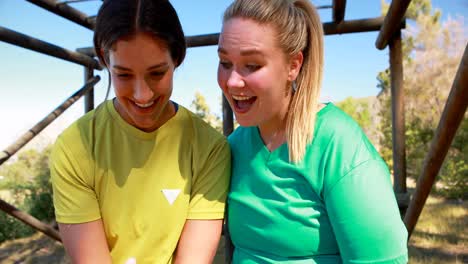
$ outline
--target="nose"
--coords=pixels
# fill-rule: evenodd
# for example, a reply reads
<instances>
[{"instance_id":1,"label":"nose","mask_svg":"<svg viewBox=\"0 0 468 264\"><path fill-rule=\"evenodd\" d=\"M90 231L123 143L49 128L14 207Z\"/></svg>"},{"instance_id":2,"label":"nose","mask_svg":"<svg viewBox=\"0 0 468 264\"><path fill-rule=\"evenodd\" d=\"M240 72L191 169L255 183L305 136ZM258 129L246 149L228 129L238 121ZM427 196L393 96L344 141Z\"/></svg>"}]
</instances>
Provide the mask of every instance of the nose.
<instances>
[{"instance_id":1,"label":"nose","mask_svg":"<svg viewBox=\"0 0 468 264\"><path fill-rule=\"evenodd\" d=\"M137 80L134 89L133 97L136 102L142 104L150 102L153 98L154 96L154 92L148 84L146 80L143 78Z\"/></svg>"},{"instance_id":2,"label":"nose","mask_svg":"<svg viewBox=\"0 0 468 264\"><path fill-rule=\"evenodd\" d=\"M242 76L235 70L230 71L230 72L228 76L227 83L227 87L230 88L240 88L244 87L245 83Z\"/></svg>"}]
</instances>

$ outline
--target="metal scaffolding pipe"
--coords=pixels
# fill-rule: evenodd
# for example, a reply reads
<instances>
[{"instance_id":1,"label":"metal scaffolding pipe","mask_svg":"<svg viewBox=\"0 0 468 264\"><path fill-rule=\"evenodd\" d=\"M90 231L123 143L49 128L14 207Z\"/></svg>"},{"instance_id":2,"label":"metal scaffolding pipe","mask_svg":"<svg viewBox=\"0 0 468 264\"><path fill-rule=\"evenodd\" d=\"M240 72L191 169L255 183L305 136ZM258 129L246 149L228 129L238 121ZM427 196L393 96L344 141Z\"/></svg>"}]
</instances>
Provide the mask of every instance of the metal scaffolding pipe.
<instances>
[{"instance_id":1,"label":"metal scaffolding pipe","mask_svg":"<svg viewBox=\"0 0 468 264\"><path fill-rule=\"evenodd\" d=\"M93 89L95 84L100 80L100 76L96 76L88 81L81 89L76 92L38 123L24 134L17 140L13 144L8 147L2 152L0 154L0 166L31 140L53 121L59 116L82 96L90 90Z\"/></svg>"},{"instance_id":2,"label":"metal scaffolding pipe","mask_svg":"<svg viewBox=\"0 0 468 264\"><path fill-rule=\"evenodd\" d=\"M408 230L409 238L412 233L420 215L427 198L434 183L436 177L442 165L453 139L460 124L464 117L468 104L468 45L467 45L456 75L439 123L431 143L429 151L424 161L423 169L417 181L416 190L410 203L404 219L405 224Z\"/></svg>"},{"instance_id":3,"label":"metal scaffolding pipe","mask_svg":"<svg viewBox=\"0 0 468 264\"><path fill-rule=\"evenodd\" d=\"M83 54L76 52L71 51L63 48L38 39L20 33L0 26L0 41L2 41L18 46L48 55L85 66L100 70L102 69L98 62L92 58Z\"/></svg>"},{"instance_id":4,"label":"metal scaffolding pipe","mask_svg":"<svg viewBox=\"0 0 468 264\"><path fill-rule=\"evenodd\" d=\"M64 3L59 2L55 0L26 0L29 2L47 10L60 16L76 23L93 31L95 27L95 20L89 17L84 13Z\"/></svg>"},{"instance_id":5,"label":"metal scaffolding pipe","mask_svg":"<svg viewBox=\"0 0 468 264\"><path fill-rule=\"evenodd\" d=\"M390 7L381 28L375 44L377 48L381 50L385 48L392 37L397 31L401 24L404 19L404 16L409 5L412 0L393 0L390 5Z\"/></svg>"},{"instance_id":6,"label":"metal scaffolding pipe","mask_svg":"<svg viewBox=\"0 0 468 264\"><path fill-rule=\"evenodd\" d=\"M1 199L0 200L0 209L6 213L16 218L26 224L54 239L57 241L62 242L60 237L59 232L52 227L40 221L34 217L18 209L17 208Z\"/></svg>"}]
</instances>

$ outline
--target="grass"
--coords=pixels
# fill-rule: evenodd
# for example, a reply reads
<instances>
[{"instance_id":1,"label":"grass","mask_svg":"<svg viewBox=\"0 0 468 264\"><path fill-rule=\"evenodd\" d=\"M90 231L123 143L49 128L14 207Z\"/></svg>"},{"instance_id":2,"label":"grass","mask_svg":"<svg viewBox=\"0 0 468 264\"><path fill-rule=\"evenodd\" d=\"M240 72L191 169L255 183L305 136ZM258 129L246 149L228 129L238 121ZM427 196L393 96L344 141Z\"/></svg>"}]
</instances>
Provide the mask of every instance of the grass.
<instances>
[{"instance_id":1,"label":"grass","mask_svg":"<svg viewBox=\"0 0 468 264\"><path fill-rule=\"evenodd\" d=\"M409 243L409 263L412 264L459 264L468 263L468 201L456 201L430 196L422 212ZM25 263L29 264L40 263L49 263L66 264L70 263L61 244L52 240L40 233L37 233L31 237L9 241L0 245L0 263ZM214 263L219 264L224 263L224 241L221 241Z\"/></svg>"},{"instance_id":2,"label":"grass","mask_svg":"<svg viewBox=\"0 0 468 264\"><path fill-rule=\"evenodd\" d=\"M416 264L422 263L426 264L431 263L443 264L450 263L468 263L468 201L445 200L441 198L430 196L424 208L409 242L409 263Z\"/></svg>"}]
</instances>

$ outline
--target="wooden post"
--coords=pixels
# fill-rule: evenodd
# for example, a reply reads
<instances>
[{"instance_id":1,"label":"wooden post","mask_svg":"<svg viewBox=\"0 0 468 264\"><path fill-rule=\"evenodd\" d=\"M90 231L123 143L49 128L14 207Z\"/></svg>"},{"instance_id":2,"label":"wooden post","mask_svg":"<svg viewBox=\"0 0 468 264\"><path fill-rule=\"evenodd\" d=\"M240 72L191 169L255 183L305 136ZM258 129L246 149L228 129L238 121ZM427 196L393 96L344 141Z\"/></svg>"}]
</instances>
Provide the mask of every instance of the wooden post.
<instances>
[{"instance_id":1,"label":"wooden post","mask_svg":"<svg viewBox=\"0 0 468 264\"><path fill-rule=\"evenodd\" d=\"M406 177L406 157L405 134L405 121L403 79L401 31L399 29L390 42L390 60L391 82L392 117L393 159L393 166L394 188L395 193L399 206L401 215L404 215L409 202L409 197L407 194Z\"/></svg>"},{"instance_id":2,"label":"wooden post","mask_svg":"<svg viewBox=\"0 0 468 264\"><path fill-rule=\"evenodd\" d=\"M428 153L424 161L422 172L417 181L416 190L410 203L404 219L405 224L408 230L409 238L413 231L428 196L434 183L436 177L442 165L456 132L464 117L468 104L468 45L467 45L455 78L443 112Z\"/></svg>"},{"instance_id":3,"label":"wooden post","mask_svg":"<svg viewBox=\"0 0 468 264\"><path fill-rule=\"evenodd\" d=\"M47 10L48 11L67 19L76 23L91 30L93 30L95 26L95 20L88 16L84 13L68 5L64 2L62 3L55 0L26 0L29 2Z\"/></svg>"},{"instance_id":4,"label":"wooden post","mask_svg":"<svg viewBox=\"0 0 468 264\"><path fill-rule=\"evenodd\" d=\"M102 68L99 62L88 56L80 53L68 50L58 46L52 44L29 36L9 29L4 27L0 26L0 41L2 41L21 47L41 53L75 63L88 67L91 67L95 69L101 70Z\"/></svg>"},{"instance_id":5,"label":"wooden post","mask_svg":"<svg viewBox=\"0 0 468 264\"><path fill-rule=\"evenodd\" d=\"M409 5L412 0L392 0L388 11L378 36L375 44L377 48L381 50L384 49L389 41L398 30L400 26L399 26L402 22L404 20L404 16Z\"/></svg>"},{"instance_id":6,"label":"wooden post","mask_svg":"<svg viewBox=\"0 0 468 264\"><path fill-rule=\"evenodd\" d=\"M84 99L84 103L85 113L86 113L93 110L94 108L94 89L95 88L91 89L85 94ZM86 67L85 66L84 75L84 79L85 83L89 81L89 79L93 78L94 76L94 72L92 68Z\"/></svg>"},{"instance_id":7,"label":"wooden post","mask_svg":"<svg viewBox=\"0 0 468 264\"><path fill-rule=\"evenodd\" d=\"M34 217L22 211L21 211L12 205L9 204L1 199L0 200L0 210L1 210L14 217L26 224L27 224L35 229L40 231L50 237L58 241L62 241L61 240L59 233L54 228L44 223L43 223Z\"/></svg>"},{"instance_id":8,"label":"wooden post","mask_svg":"<svg viewBox=\"0 0 468 264\"><path fill-rule=\"evenodd\" d=\"M223 120L223 134L226 136L230 135L233 132L234 128L233 117L233 113L231 108L227 100L223 94L222 100Z\"/></svg>"},{"instance_id":9,"label":"wooden post","mask_svg":"<svg viewBox=\"0 0 468 264\"><path fill-rule=\"evenodd\" d=\"M60 105L44 118L40 121L32 128L24 134L17 140L3 151L0 154L0 166L31 140L53 121L85 94L88 90L93 88L95 84L100 80L100 76L96 76L89 80L81 89L76 92Z\"/></svg>"}]
</instances>

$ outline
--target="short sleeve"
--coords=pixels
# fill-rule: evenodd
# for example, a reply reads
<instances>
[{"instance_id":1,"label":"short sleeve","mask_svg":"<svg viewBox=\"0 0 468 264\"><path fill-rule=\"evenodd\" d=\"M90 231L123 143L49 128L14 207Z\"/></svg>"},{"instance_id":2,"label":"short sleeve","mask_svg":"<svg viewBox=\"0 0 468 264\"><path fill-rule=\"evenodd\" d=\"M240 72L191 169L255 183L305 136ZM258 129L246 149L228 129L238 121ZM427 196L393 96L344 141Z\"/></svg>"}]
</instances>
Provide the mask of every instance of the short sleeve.
<instances>
[{"instance_id":1,"label":"short sleeve","mask_svg":"<svg viewBox=\"0 0 468 264\"><path fill-rule=\"evenodd\" d=\"M407 231L401 219L391 184L388 169L382 160L368 160L358 165L340 179L324 196L327 210L339 247L343 263L407 263Z\"/></svg>"},{"instance_id":2,"label":"short sleeve","mask_svg":"<svg viewBox=\"0 0 468 264\"><path fill-rule=\"evenodd\" d=\"M83 152L80 156L80 151L73 152L59 137L53 148L51 155L50 162L51 179L53 190L53 198L57 222L62 223L81 223L93 221L101 218L97 198L89 178L89 168L84 168L89 165L88 159Z\"/></svg>"},{"instance_id":3,"label":"short sleeve","mask_svg":"<svg viewBox=\"0 0 468 264\"><path fill-rule=\"evenodd\" d=\"M193 179L189 208L188 219L223 219L224 215L225 203L229 186L231 170L231 157L230 148L225 138L221 137L214 143L212 148L208 150L208 155L200 155L205 156L204 160L197 160L193 161L200 164Z\"/></svg>"}]
</instances>

